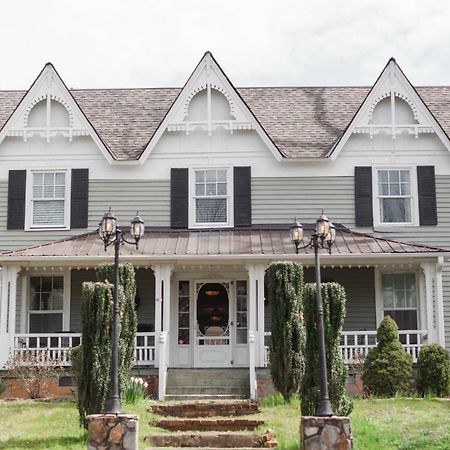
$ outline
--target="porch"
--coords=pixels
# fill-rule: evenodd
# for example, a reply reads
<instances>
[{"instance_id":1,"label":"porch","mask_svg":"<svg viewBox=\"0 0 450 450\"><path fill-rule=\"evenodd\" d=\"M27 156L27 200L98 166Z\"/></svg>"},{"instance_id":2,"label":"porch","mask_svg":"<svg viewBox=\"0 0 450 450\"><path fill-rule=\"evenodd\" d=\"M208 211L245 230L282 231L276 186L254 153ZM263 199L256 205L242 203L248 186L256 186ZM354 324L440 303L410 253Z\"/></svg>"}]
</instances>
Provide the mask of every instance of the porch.
<instances>
[{"instance_id":1,"label":"porch","mask_svg":"<svg viewBox=\"0 0 450 450\"><path fill-rule=\"evenodd\" d=\"M251 398L256 396L256 368L265 368L268 362L272 299L268 298L265 270L270 262L282 259L303 263L306 283L314 280L313 255L307 253L295 255L290 244L288 230L272 229L261 230L174 232L148 232L138 253L124 253L122 260L132 262L136 269L137 293L135 301L138 319L138 332L136 338L135 367L157 368L159 380L159 397L164 399L168 368L249 368ZM386 313L392 315L400 326L402 343L415 361L422 344L432 342L444 343L442 284L443 251L437 248L408 245L353 233L340 227L336 242L336 254L322 256L322 281L334 281L343 285L347 293L347 311L341 345L344 361L350 365L357 365L370 349L376 345L376 327ZM0 311L0 367L13 354L49 355L62 366L70 367L69 350L81 342L81 326L80 313L82 282L95 280L95 267L113 256L104 251L95 234L88 234L66 241L1 256L3 265ZM228 251L224 252L220 239L226 239ZM164 249L157 247L164 241Z\"/></svg>"}]
</instances>

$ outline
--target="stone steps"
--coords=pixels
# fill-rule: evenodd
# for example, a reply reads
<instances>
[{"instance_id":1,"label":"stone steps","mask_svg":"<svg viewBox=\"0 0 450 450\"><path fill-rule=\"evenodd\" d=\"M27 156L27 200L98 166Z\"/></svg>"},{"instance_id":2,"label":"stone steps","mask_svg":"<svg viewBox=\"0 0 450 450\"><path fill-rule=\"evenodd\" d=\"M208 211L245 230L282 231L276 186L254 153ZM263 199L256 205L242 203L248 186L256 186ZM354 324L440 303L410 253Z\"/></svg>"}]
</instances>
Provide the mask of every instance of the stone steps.
<instances>
[{"instance_id":1,"label":"stone steps","mask_svg":"<svg viewBox=\"0 0 450 450\"><path fill-rule=\"evenodd\" d=\"M248 398L247 396L231 395L225 395L213 394L209 395L199 394L182 394L178 395L175 394L171 395L166 395L165 399L168 401L196 401L219 400L239 400Z\"/></svg>"},{"instance_id":2,"label":"stone steps","mask_svg":"<svg viewBox=\"0 0 450 450\"><path fill-rule=\"evenodd\" d=\"M261 419L247 418L188 418L171 417L154 420L153 425L166 430L175 431L240 431L242 430L253 431L260 426L264 425L265 421Z\"/></svg>"},{"instance_id":3,"label":"stone steps","mask_svg":"<svg viewBox=\"0 0 450 450\"><path fill-rule=\"evenodd\" d=\"M171 386L167 388L166 392L166 396L177 395L197 395L220 396L226 395L247 398L249 395L249 391L248 387L226 386L217 386L213 387L209 386L194 386L186 385L177 387Z\"/></svg>"},{"instance_id":4,"label":"stone steps","mask_svg":"<svg viewBox=\"0 0 450 450\"><path fill-rule=\"evenodd\" d=\"M260 409L256 402L252 402L247 400L223 400L219 402L215 401L209 401L193 402L187 401L158 403L150 404L149 409L153 413L164 416L183 417L193 418L196 417L211 417L240 416L260 413Z\"/></svg>"}]
</instances>

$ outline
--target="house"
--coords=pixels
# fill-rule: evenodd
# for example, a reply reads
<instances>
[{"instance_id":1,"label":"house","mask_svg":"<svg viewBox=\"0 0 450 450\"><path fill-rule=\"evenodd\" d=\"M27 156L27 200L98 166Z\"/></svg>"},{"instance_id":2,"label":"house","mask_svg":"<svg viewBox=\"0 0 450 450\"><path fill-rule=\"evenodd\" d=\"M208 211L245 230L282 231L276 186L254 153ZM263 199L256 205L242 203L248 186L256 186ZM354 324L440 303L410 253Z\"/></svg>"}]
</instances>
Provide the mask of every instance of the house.
<instances>
[{"instance_id":1,"label":"house","mask_svg":"<svg viewBox=\"0 0 450 450\"><path fill-rule=\"evenodd\" d=\"M136 367L158 375L160 399L166 394L168 368L246 368L252 397L256 397L256 377L267 364L267 344L270 337L270 306L265 289L265 270L270 261L291 260L304 264L306 280L313 280L314 254L308 249L296 253L289 236L289 225L296 216L304 225L306 238L313 232L315 221L323 210L336 225L337 235L331 254L322 254L323 280L344 284L348 298L342 352L347 363L356 359L375 344L375 331L384 314L390 314L399 324L403 346L416 358L422 343L437 342L450 348L450 141L450 87L413 87L394 59L389 61L372 87L266 87L236 88L208 51L182 88L69 90L51 63L47 64L27 92L0 91L0 258L2 273L0 309L0 366L14 353L47 351L69 366L68 350L80 342L80 298L82 282L95 279L95 266L113 259L112 249L105 250L96 230L104 213L110 206L120 225L126 226L138 210L147 227L138 249L124 245L120 257L137 267L137 310L139 326L136 342Z\"/></svg>"}]
</instances>

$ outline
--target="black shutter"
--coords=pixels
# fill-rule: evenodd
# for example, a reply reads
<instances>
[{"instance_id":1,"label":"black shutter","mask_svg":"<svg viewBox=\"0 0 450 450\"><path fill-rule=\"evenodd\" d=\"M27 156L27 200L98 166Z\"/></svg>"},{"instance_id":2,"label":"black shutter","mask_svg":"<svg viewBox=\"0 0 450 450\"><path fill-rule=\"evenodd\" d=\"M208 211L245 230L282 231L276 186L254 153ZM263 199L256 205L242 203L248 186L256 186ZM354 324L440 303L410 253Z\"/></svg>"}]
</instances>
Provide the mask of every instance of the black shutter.
<instances>
[{"instance_id":1,"label":"black shutter","mask_svg":"<svg viewBox=\"0 0 450 450\"><path fill-rule=\"evenodd\" d=\"M234 227L246 227L251 226L252 213L251 206L251 167L234 167Z\"/></svg>"},{"instance_id":2,"label":"black shutter","mask_svg":"<svg viewBox=\"0 0 450 450\"><path fill-rule=\"evenodd\" d=\"M372 189L372 167L355 167L355 177L354 181L355 191L355 221L357 226L373 226L373 212Z\"/></svg>"},{"instance_id":3,"label":"black shutter","mask_svg":"<svg viewBox=\"0 0 450 450\"><path fill-rule=\"evenodd\" d=\"M7 223L7 229L24 229L25 217L25 207L26 185L26 170L9 170L8 193L8 200Z\"/></svg>"},{"instance_id":4,"label":"black shutter","mask_svg":"<svg viewBox=\"0 0 450 450\"><path fill-rule=\"evenodd\" d=\"M71 229L82 228L88 228L88 213L89 191L89 169L72 169L71 178Z\"/></svg>"},{"instance_id":5,"label":"black shutter","mask_svg":"<svg viewBox=\"0 0 450 450\"><path fill-rule=\"evenodd\" d=\"M434 166L418 166L417 169L418 191L420 225L437 225L438 222L437 217L436 192L435 179L435 170Z\"/></svg>"},{"instance_id":6,"label":"black shutter","mask_svg":"<svg viewBox=\"0 0 450 450\"><path fill-rule=\"evenodd\" d=\"M171 168L171 228L188 228L188 168Z\"/></svg>"}]
</instances>

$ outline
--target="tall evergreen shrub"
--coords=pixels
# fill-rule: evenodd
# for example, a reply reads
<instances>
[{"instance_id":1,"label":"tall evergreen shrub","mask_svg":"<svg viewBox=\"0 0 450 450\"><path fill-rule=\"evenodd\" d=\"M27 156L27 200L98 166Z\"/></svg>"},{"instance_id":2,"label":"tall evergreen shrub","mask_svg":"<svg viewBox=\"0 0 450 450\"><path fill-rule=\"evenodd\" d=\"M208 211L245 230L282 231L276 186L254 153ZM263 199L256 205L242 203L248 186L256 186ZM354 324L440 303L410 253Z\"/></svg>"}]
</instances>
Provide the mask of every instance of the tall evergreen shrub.
<instances>
[{"instance_id":1,"label":"tall evergreen shrub","mask_svg":"<svg viewBox=\"0 0 450 450\"><path fill-rule=\"evenodd\" d=\"M82 345L71 351L71 358L78 385L78 407L81 425L86 426L86 415L103 412L109 392L111 357L111 332L113 309L113 292L114 270L113 265L102 265L97 272L97 278L103 281L83 283L82 290L81 310L82 330ZM119 392L123 393L129 378L134 355L135 337L137 322L134 300L136 291L134 273L134 269L130 264L120 265L119 304L120 310L119 345Z\"/></svg>"},{"instance_id":2,"label":"tall evergreen shrub","mask_svg":"<svg viewBox=\"0 0 450 450\"><path fill-rule=\"evenodd\" d=\"M350 398L345 396L345 387L347 379L347 371L339 349L340 339L346 311L345 307L346 301L345 289L337 283L323 283L321 287L324 315L324 324L329 396L333 411L337 415L346 416L350 414L353 408L353 403ZM316 283L305 284L304 293L304 317L306 332L306 338L305 359L306 367L301 386L301 411L303 415L314 415L319 404L320 396L319 355L319 344L317 328Z\"/></svg>"},{"instance_id":3,"label":"tall evergreen shrub","mask_svg":"<svg viewBox=\"0 0 450 450\"><path fill-rule=\"evenodd\" d=\"M379 396L388 397L392 397L399 393L403 393L409 390L412 377L412 358L404 349L399 340L398 327L396 323L390 316L385 316L377 331L377 346L370 350L364 363L362 376L364 384L370 393Z\"/></svg>"},{"instance_id":4,"label":"tall evergreen shrub","mask_svg":"<svg viewBox=\"0 0 450 450\"><path fill-rule=\"evenodd\" d=\"M440 397L447 397L450 393L450 356L448 351L438 344L434 344L423 345L420 351L417 363L417 387L419 392L423 395L431 394Z\"/></svg>"},{"instance_id":5,"label":"tall evergreen shrub","mask_svg":"<svg viewBox=\"0 0 450 450\"><path fill-rule=\"evenodd\" d=\"M294 395L298 393L304 366L303 350L304 344L304 330L302 320L303 268L299 265L291 262L277 262L269 265L267 270L269 285L269 297L272 308L271 339L269 353L270 371L275 388L282 394L286 402Z\"/></svg>"}]
</instances>

